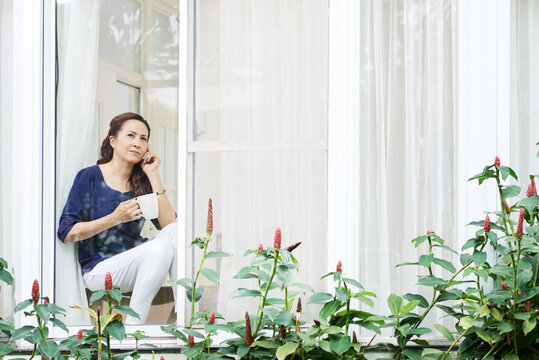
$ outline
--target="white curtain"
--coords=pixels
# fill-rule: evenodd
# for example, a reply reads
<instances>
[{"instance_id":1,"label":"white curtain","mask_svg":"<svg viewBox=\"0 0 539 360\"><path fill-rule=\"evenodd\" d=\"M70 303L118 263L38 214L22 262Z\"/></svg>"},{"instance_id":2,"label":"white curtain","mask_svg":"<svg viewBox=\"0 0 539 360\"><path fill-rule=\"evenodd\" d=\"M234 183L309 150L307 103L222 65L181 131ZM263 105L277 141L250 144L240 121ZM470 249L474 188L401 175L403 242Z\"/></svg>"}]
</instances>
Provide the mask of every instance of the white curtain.
<instances>
[{"instance_id":1,"label":"white curtain","mask_svg":"<svg viewBox=\"0 0 539 360\"><path fill-rule=\"evenodd\" d=\"M95 164L96 158L95 148L98 141L98 122L95 118L99 27L99 2L92 0L74 0L68 3L58 6L58 24L59 76L57 119L57 183L56 202L57 206L56 217L58 222L76 173L82 168ZM84 311L69 309L70 304L88 306L80 268L76 254L76 244L64 244L57 239L56 256L56 303L68 310L67 323L71 325L80 324L89 324L89 318Z\"/></svg>"},{"instance_id":2,"label":"white curtain","mask_svg":"<svg viewBox=\"0 0 539 360\"><path fill-rule=\"evenodd\" d=\"M0 58L0 137L3 149L13 149L13 143L14 139L11 126L12 118L12 98L13 66L12 61L13 13L12 0L0 0L0 47L2 55ZM10 206L13 196L12 190L14 185L11 180L11 177L6 175L12 171L13 167L13 153L10 151L2 151L0 154L0 173L3 174L0 178L0 222L0 226L2 237L0 240L0 256L9 262L10 272L13 268L11 256L12 246L10 241L15 233L12 225L14 222L12 218L14 215L10 210ZM0 317L5 319L11 317L12 301L12 288L0 282Z\"/></svg>"},{"instance_id":3,"label":"white curtain","mask_svg":"<svg viewBox=\"0 0 539 360\"><path fill-rule=\"evenodd\" d=\"M250 261L242 256L246 249L256 249L261 242L265 248L272 247L275 229L281 226L283 247L302 240L302 244L294 253L300 261L301 268L294 281L312 284L319 290L326 290L320 278L326 271L326 179L327 147L326 143L327 99L327 0L307 1L202 1L197 3L196 108L194 166L194 236L204 234L207 198L213 197L214 221L214 247L232 253L233 257L207 263L221 273L221 284L216 287L202 279L206 292L199 306L224 313L228 319L240 319L246 311L252 312L257 304L244 299L228 299L236 287L256 288L256 283L231 277Z\"/></svg>"},{"instance_id":4,"label":"white curtain","mask_svg":"<svg viewBox=\"0 0 539 360\"><path fill-rule=\"evenodd\" d=\"M416 250L411 243L412 238L431 230L443 237L448 245L454 246L455 191L454 160L455 123L453 114L454 12L451 1L416 0L412 1L332 1L330 5L329 136L329 199L334 201L329 208L329 225L330 243L343 244L330 251L330 262L342 261L344 270L378 295L375 312L387 313L385 300L390 293L403 294L420 290L416 285L417 267L394 268L398 263L416 261L419 254L426 250L423 246ZM449 253L436 253L438 257L450 258Z\"/></svg>"},{"instance_id":5,"label":"white curtain","mask_svg":"<svg viewBox=\"0 0 539 360\"><path fill-rule=\"evenodd\" d=\"M511 130L511 162L519 175L520 185L524 194L529 183L529 175L539 175L539 160L536 156L538 149L536 145L539 139L539 86L539 2L531 0L520 0L511 2Z\"/></svg>"}]
</instances>

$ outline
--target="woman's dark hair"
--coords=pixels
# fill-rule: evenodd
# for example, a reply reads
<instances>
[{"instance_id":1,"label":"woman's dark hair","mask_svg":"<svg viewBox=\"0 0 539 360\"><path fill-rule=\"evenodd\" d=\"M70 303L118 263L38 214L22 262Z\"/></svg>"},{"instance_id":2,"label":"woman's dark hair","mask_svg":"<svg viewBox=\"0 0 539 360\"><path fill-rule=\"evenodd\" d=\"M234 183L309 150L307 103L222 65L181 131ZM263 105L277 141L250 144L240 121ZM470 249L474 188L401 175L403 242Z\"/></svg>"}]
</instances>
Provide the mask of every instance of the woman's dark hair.
<instances>
[{"instance_id":1,"label":"woman's dark hair","mask_svg":"<svg viewBox=\"0 0 539 360\"><path fill-rule=\"evenodd\" d=\"M108 133L102 143L101 150L101 157L97 162L97 164L102 164L107 163L112 160L113 154L113 149L110 143L110 137L112 136L116 137L123 125L123 123L129 120L137 120L142 122L148 129L148 142L149 140L151 131L148 122L140 115L135 113L127 112L114 117L111 121ZM142 169L140 163L138 163L134 166L129 178L129 182L131 186L131 191L134 191L136 197L138 196L152 192L152 188L148 178Z\"/></svg>"}]
</instances>

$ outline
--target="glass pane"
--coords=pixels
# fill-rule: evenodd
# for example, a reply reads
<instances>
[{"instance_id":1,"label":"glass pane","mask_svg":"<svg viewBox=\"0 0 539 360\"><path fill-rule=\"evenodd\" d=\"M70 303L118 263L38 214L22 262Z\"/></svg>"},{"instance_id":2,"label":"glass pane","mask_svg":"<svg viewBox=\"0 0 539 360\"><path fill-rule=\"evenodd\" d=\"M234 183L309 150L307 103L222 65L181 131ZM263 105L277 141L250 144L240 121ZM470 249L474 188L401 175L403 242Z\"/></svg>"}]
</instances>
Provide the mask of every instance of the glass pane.
<instances>
[{"instance_id":1,"label":"glass pane","mask_svg":"<svg viewBox=\"0 0 539 360\"><path fill-rule=\"evenodd\" d=\"M141 25L141 14L140 3L132 0L117 0L113 1L105 0L101 0L100 7L99 57L104 60L110 62L128 70L136 72L140 72L140 47Z\"/></svg>"},{"instance_id":2,"label":"glass pane","mask_svg":"<svg viewBox=\"0 0 539 360\"><path fill-rule=\"evenodd\" d=\"M231 1L224 3L206 0L196 2L195 80L196 84L195 92L196 106L193 140L268 141L325 140L327 104L328 0L316 0L305 2L261 1L255 2Z\"/></svg>"},{"instance_id":3,"label":"glass pane","mask_svg":"<svg viewBox=\"0 0 539 360\"><path fill-rule=\"evenodd\" d=\"M119 113L129 112L133 112L140 113L140 90L137 88L117 81L116 96L116 111Z\"/></svg>"},{"instance_id":4,"label":"glass pane","mask_svg":"<svg viewBox=\"0 0 539 360\"><path fill-rule=\"evenodd\" d=\"M220 282L218 286L204 279L200 283L206 289L198 306L224 314L228 320L241 319L246 311L255 312L257 303L253 298L232 299L228 298L234 289L241 287L257 289L256 282L249 280L234 280L233 276L253 258L242 256L247 249L257 249L260 243L266 248L273 246L274 234L277 227L282 228L282 248L301 241L301 245L293 253L300 262L299 272L294 272L292 281L311 285L318 291L325 290L325 283L319 279L326 272L326 229L327 225L326 206L326 151L314 151L209 152L194 154L195 169L194 176L193 237L204 236L205 232L208 197L213 200L214 226L210 249L232 253L232 257L207 260L205 267L214 269L220 276ZM197 247L194 251L195 266L199 264L201 252ZM279 291L275 291L272 297L285 298ZM303 304L307 303L307 298L303 296Z\"/></svg>"},{"instance_id":5,"label":"glass pane","mask_svg":"<svg viewBox=\"0 0 539 360\"><path fill-rule=\"evenodd\" d=\"M151 68L150 79L162 82L177 88L178 82L179 48L178 28L179 24L176 16L167 16L153 10L152 15L153 24L152 29L152 45Z\"/></svg>"}]
</instances>

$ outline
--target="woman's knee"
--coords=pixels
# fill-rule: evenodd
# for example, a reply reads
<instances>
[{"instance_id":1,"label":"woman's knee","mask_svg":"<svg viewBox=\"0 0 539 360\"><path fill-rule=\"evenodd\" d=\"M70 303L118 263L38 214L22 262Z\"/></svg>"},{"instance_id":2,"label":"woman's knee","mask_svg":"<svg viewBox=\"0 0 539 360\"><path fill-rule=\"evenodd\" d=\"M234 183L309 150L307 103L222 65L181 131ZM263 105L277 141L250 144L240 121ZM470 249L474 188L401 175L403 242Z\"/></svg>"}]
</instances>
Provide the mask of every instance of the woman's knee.
<instances>
[{"instance_id":1,"label":"woman's knee","mask_svg":"<svg viewBox=\"0 0 539 360\"><path fill-rule=\"evenodd\" d=\"M148 254L152 261L158 261L164 264L170 264L173 258L175 251L174 247L167 242L161 241L153 241Z\"/></svg>"}]
</instances>

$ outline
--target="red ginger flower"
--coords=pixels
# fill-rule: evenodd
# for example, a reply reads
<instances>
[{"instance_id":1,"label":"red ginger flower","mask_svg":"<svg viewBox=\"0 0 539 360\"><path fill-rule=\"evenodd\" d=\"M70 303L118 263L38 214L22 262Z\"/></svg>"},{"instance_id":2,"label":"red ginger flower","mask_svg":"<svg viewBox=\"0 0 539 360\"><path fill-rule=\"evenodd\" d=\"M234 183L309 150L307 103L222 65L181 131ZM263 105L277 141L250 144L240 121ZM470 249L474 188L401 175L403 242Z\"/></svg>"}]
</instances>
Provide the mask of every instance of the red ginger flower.
<instances>
[{"instance_id":1,"label":"red ginger flower","mask_svg":"<svg viewBox=\"0 0 539 360\"><path fill-rule=\"evenodd\" d=\"M82 340L83 334L82 329L80 329L77 334L77 339Z\"/></svg>"},{"instance_id":2,"label":"red ginger flower","mask_svg":"<svg viewBox=\"0 0 539 360\"><path fill-rule=\"evenodd\" d=\"M106 276L105 277L105 290L112 290L112 278L110 272L107 272Z\"/></svg>"},{"instance_id":3,"label":"red ginger flower","mask_svg":"<svg viewBox=\"0 0 539 360\"><path fill-rule=\"evenodd\" d=\"M526 312L530 312L531 310L531 302L530 300L526 300L525 306L525 310Z\"/></svg>"},{"instance_id":4,"label":"red ginger flower","mask_svg":"<svg viewBox=\"0 0 539 360\"><path fill-rule=\"evenodd\" d=\"M529 184L527 191L527 197L531 197L535 195L537 195L537 191L534 185L536 184L533 182Z\"/></svg>"},{"instance_id":5,"label":"red ginger flower","mask_svg":"<svg viewBox=\"0 0 539 360\"><path fill-rule=\"evenodd\" d=\"M510 208L506 201L504 199L504 207L507 214L511 213L510 212Z\"/></svg>"},{"instance_id":6,"label":"red ginger flower","mask_svg":"<svg viewBox=\"0 0 539 360\"><path fill-rule=\"evenodd\" d=\"M31 297L34 304L37 304L39 300L40 296L39 289L39 284L37 279L35 279L33 283L32 288Z\"/></svg>"},{"instance_id":7,"label":"red ginger flower","mask_svg":"<svg viewBox=\"0 0 539 360\"><path fill-rule=\"evenodd\" d=\"M212 200L210 197L208 204L207 222L206 231L208 237L210 237L212 233L213 229L213 217L212 204Z\"/></svg>"},{"instance_id":8,"label":"red ginger flower","mask_svg":"<svg viewBox=\"0 0 539 360\"><path fill-rule=\"evenodd\" d=\"M484 230L486 233L490 232L491 228L490 219L488 215L487 215L484 222Z\"/></svg>"},{"instance_id":9,"label":"red ginger flower","mask_svg":"<svg viewBox=\"0 0 539 360\"><path fill-rule=\"evenodd\" d=\"M506 282L504 281L503 280L502 285L503 290L507 290L508 287Z\"/></svg>"},{"instance_id":10,"label":"red ginger flower","mask_svg":"<svg viewBox=\"0 0 539 360\"><path fill-rule=\"evenodd\" d=\"M355 331L353 331L353 336L352 343L358 343L358 341L357 336Z\"/></svg>"},{"instance_id":11,"label":"red ginger flower","mask_svg":"<svg viewBox=\"0 0 539 360\"><path fill-rule=\"evenodd\" d=\"M431 231L429 230L427 230L427 236L431 235Z\"/></svg>"},{"instance_id":12,"label":"red ginger flower","mask_svg":"<svg viewBox=\"0 0 539 360\"><path fill-rule=\"evenodd\" d=\"M46 305L50 303L49 302L46 298L43 303Z\"/></svg>"},{"instance_id":13,"label":"red ginger flower","mask_svg":"<svg viewBox=\"0 0 539 360\"><path fill-rule=\"evenodd\" d=\"M195 345L194 337L191 335L189 335L188 342L188 344L189 348L193 348Z\"/></svg>"},{"instance_id":14,"label":"red ginger flower","mask_svg":"<svg viewBox=\"0 0 539 360\"><path fill-rule=\"evenodd\" d=\"M274 238L274 248L279 249L281 248L281 229L278 227L276 230Z\"/></svg>"},{"instance_id":15,"label":"red ginger flower","mask_svg":"<svg viewBox=\"0 0 539 360\"><path fill-rule=\"evenodd\" d=\"M245 330L245 341L248 346L249 346L253 343L253 339L250 321L250 318L248 312L246 312L245 315L245 321L246 325Z\"/></svg>"},{"instance_id":16,"label":"red ginger flower","mask_svg":"<svg viewBox=\"0 0 539 360\"><path fill-rule=\"evenodd\" d=\"M501 165L500 160L498 156L496 156L495 159L495 166L499 168Z\"/></svg>"},{"instance_id":17,"label":"red ginger flower","mask_svg":"<svg viewBox=\"0 0 539 360\"><path fill-rule=\"evenodd\" d=\"M336 266L336 272L342 272L342 264L340 260L339 260Z\"/></svg>"},{"instance_id":18,"label":"red ginger flower","mask_svg":"<svg viewBox=\"0 0 539 360\"><path fill-rule=\"evenodd\" d=\"M263 250L263 245L260 243L258 247L258 253L261 253Z\"/></svg>"},{"instance_id":19,"label":"red ginger flower","mask_svg":"<svg viewBox=\"0 0 539 360\"><path fill-rule=\"evenodd\" d=\"M302 305L301 298L298 298L297 306L296 311L297 313L301 313L302 311Z\"/></svg>"},{"instance_id":20,"label":"red ginger flower","mask_svg":"<svg viewBox=\"0 0 539 360\"><path fill-rule=\"evenodd\" d=\"M515 234L517 238L521 238L523 233L523 226L524 212L525 214L524 208L521 208L518 222L516 234Z\"/></svg>"},{"instance_id":21,"label":"red ginger flower","mask_svg":"<svg viewBox=\"0 0 539 360\"><path fill-rule=\"evenodd\" d=\"M165 360L164 356L162 356L161 355L160 360Z\"/></svg>"},{"instance_id":22,"label":"red ginger flower","mask_svg":"<svg viewBox=\"0 0 539 360\"><path fill-rule=\"evenodd\" d=\"M203 312L207 312L207 308L203 308Z\"/></svg>"},{"instance_id":23,"label":"red ginger flower","mask_svg":"<svg viewBox=\"0 0 539 360\"><path fill-rule=\"evenodd\" d=\"M212 313L210 315L209 320L209 324L214 324L215 320L215 314L213 310Z\"/></svg>"},{"instance_id":24,"label":"red ginger flower","mask_svg":"<svg viewBox=\"0 0 539 360\"><path fill-rule=\"evenodd\" d=\"M286 329L284 325L280 325L280 328L279 333L281 338L284 339L288 336L287 335Z\"/></svg>"}]
</instances>

